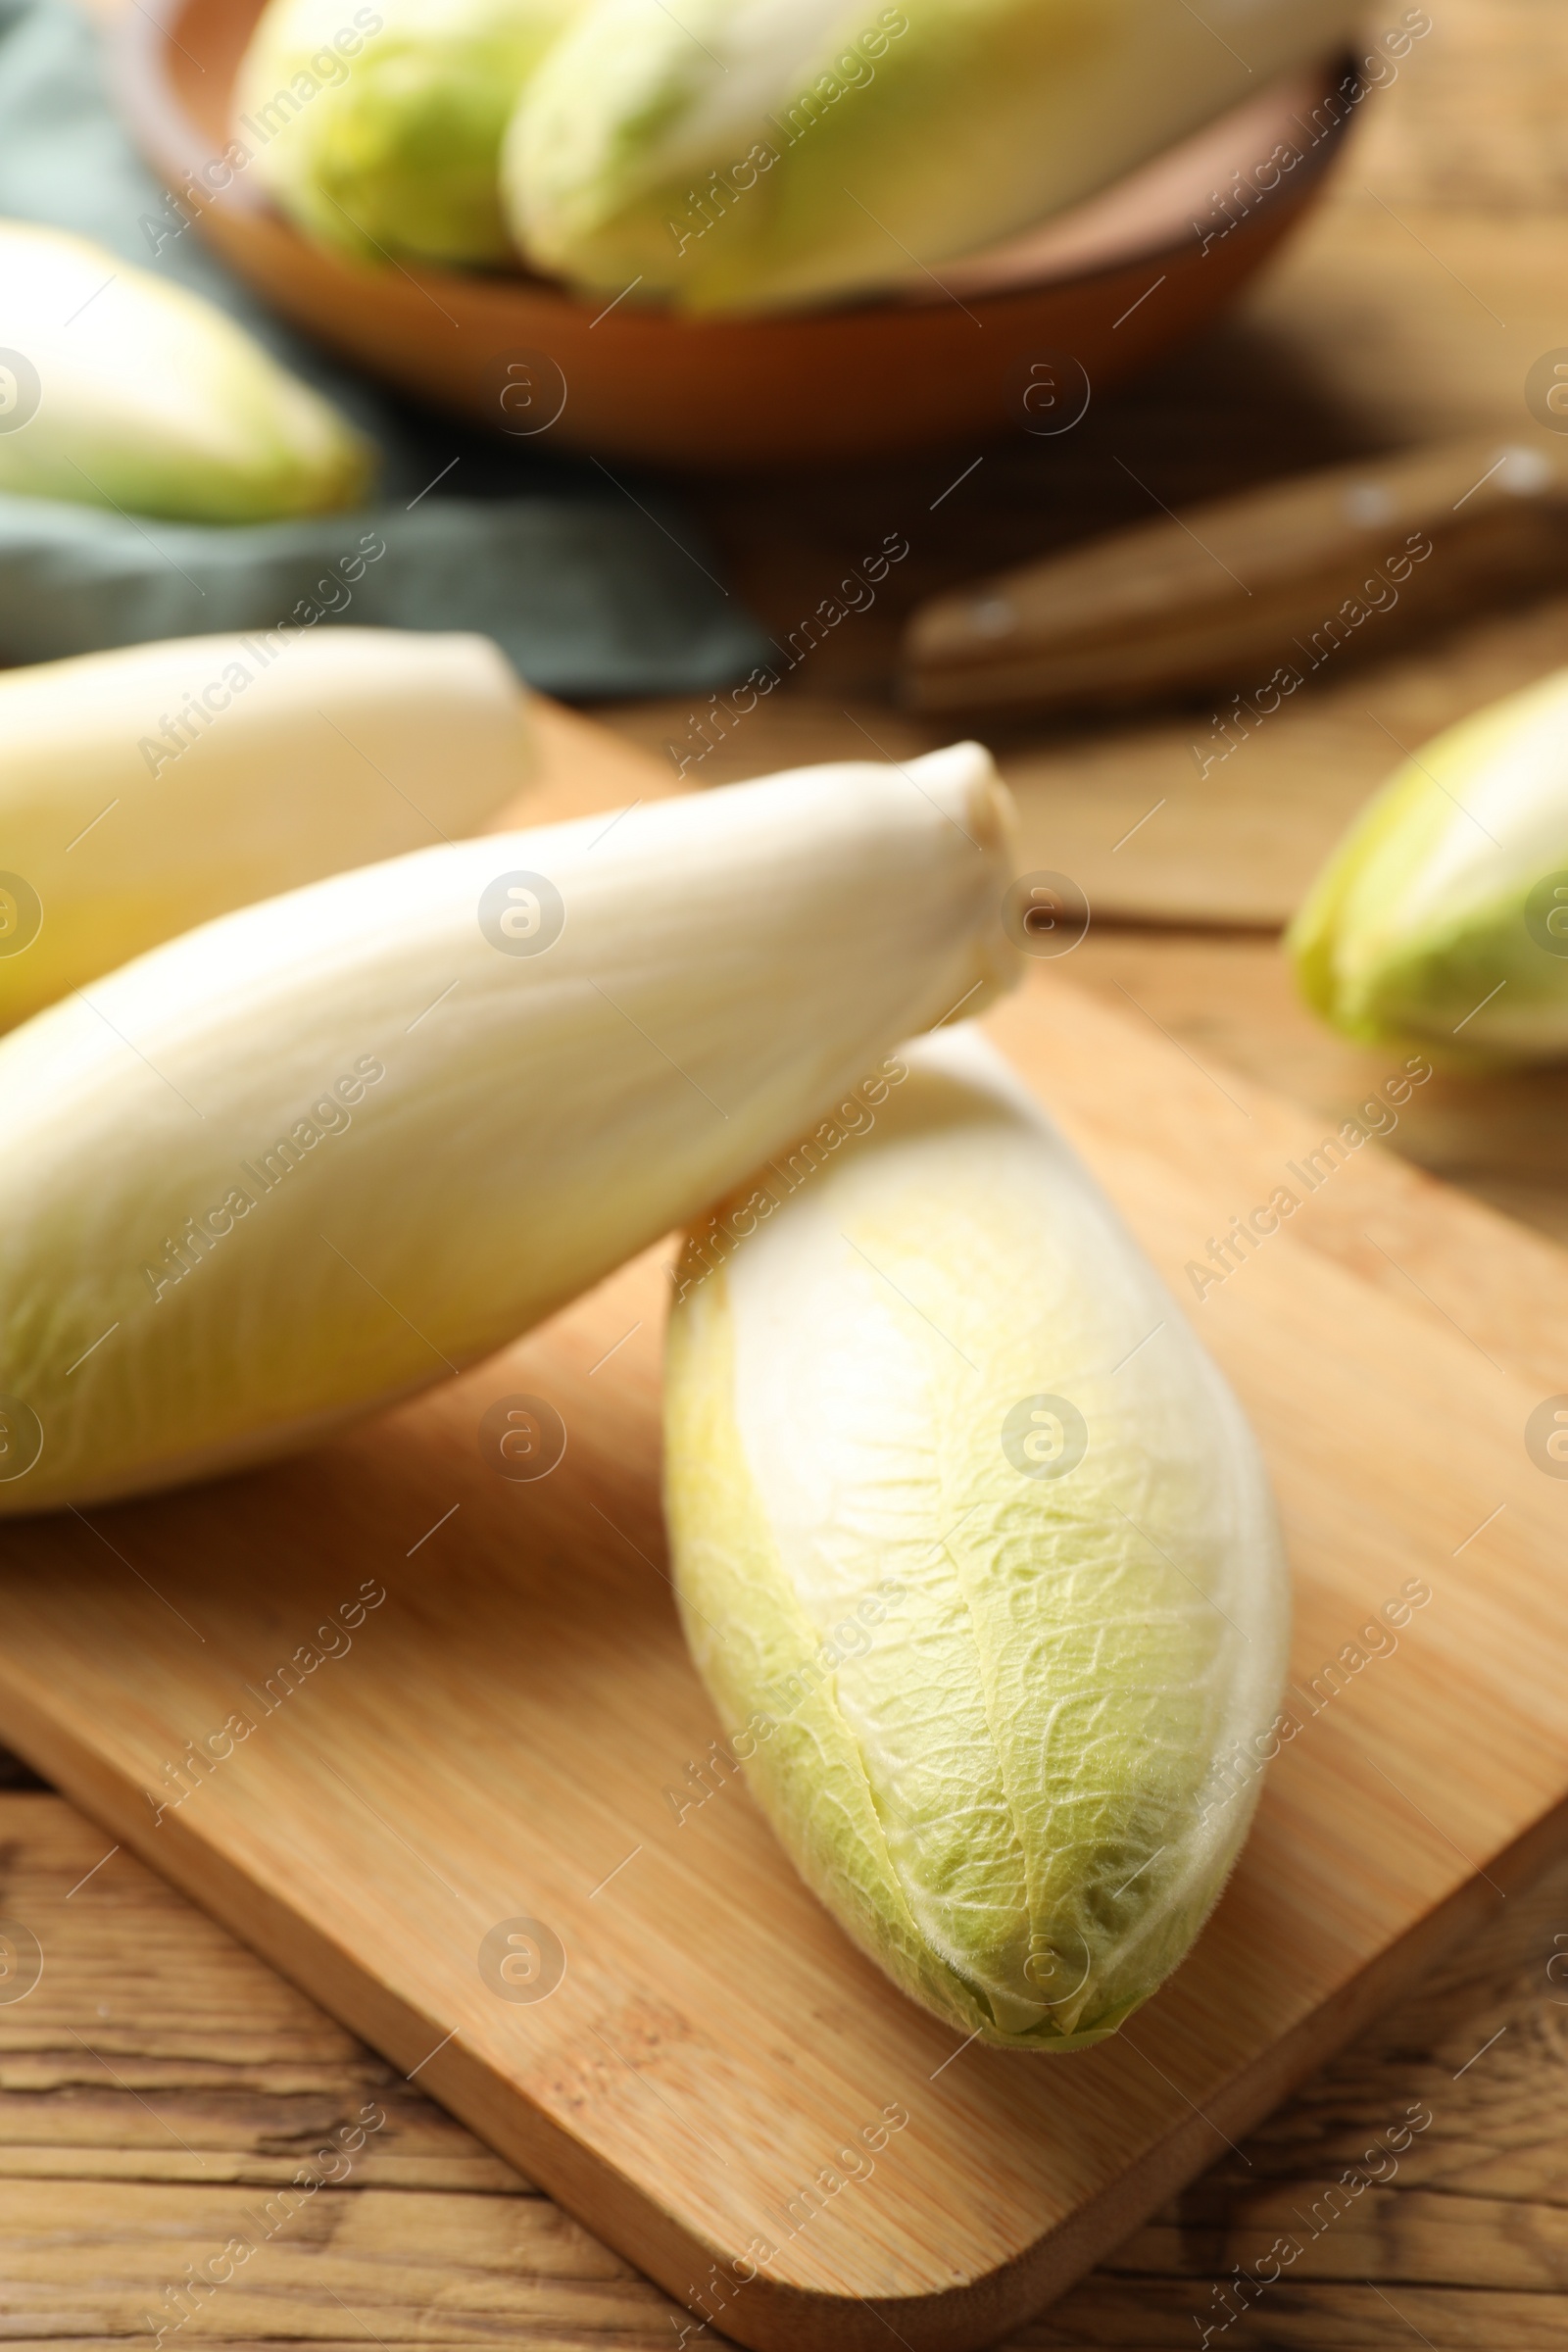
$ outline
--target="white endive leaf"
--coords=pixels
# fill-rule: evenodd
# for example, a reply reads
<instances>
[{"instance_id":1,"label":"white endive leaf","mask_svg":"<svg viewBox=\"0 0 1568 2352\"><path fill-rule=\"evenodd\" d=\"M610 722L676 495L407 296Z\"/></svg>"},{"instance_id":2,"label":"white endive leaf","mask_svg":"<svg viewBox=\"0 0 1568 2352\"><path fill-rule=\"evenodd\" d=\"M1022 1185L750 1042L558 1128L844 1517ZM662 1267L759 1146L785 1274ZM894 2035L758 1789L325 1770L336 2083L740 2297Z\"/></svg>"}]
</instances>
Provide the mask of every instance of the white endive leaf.
<instances>
[{"instance_id":1,"label":"white endive leaf","mask_svg":"<svg viewBox=\"0 0 1568 2352\"><path fill-rule=\"evenodd\" d=\"M231 318L208 302L65 231L5 220L0 234L0 490L212 523L269 520L353 506L368 490L375 453L327 401L281 366Z\"/></svg>"},{"instance_id":2,"label":"white endive leaf","mask_svg":"<svg viewBox=\"0 0 1568 2352\"><path fill-rule=\"evenodd\" d=\"M1202 12L1176 0L591 0L525 86L502 165L514 231L526 257L588 287L698 311L766 309L883 285L1023 229L1099 189L1256 90L1265 77L1342 43L1358 14L1348 0L1206 0Z\"/></svg>"},{"instance_id":3,"label":"white endive leaf","mask_svg":"<svg viewBox=\"0 0 1568 2352\"><path fill-rule=\"evenodd\" d=\"M255 632L147 644L0 673L0 1028L10 1026L142 951L218 914L328 874L471 831L526 781L530 743L523 692L499 648L473 635L338 627Z\"/></svg>"},{"instance_id":4,"label":"white endive leaf","mask_svg":"<svg viewBox=\"0 0 1568 2352\"><path fill-rule=\"evenodd\" d=\"M1568 1056L1568 672L1566 668L1469 716L1407 759L1366 807L1336 849L1291 926L1288 943L1304 995L1328 1020L1361 1042L1383 1045L1423 1044L1447 1062L1502 1063Z\"/></svg>"},{"instance_id":5,"label":"white endive leaf","mask_svg":"<svg viewBox=\"0 0 1568 2352\"><path fill-rule=\"evenodd\" d=\"M346 250L373 266L400 252L449 263L493 264L511 257L497 179L503 135L525 78L581 0L381 0L350 10L346 0L269 0L242 63L234 99L234 133L270 195L317 242Z\"/></svg>"},{"instance_id":6,"label":"white endive leaf","mask_svg":"<svg viewBox=\"0 0 1568 2352\"><path fill-rule=\"evenodd\" d=\"M694 1240L671 1328L667 1387L667 1509L687 1637L753 1788L802 1873L854 1937L915 1998L968 2032L1016 2047L1058 2049L1102 2038L1179 1962L1214 1902L1246 1832L1258 1781L1223 1768L1271 1724L1283 1677L1290 1599L1265 1471L1239 1408L1185 1320L1086 1172L984 1040L960 1030L903 1049L906 1069L855 1135L762 1169L737 1209Z\"/></svg>"},{"instance_id":7,"label":"white endive leaf","mask_svg":"<svg viewBox=\"0 0 1568 2352\"><path fill-rule=\"evenodd\" d=\"M977 991L982 1003L1012 960L998 919L1006 878L1004 795L983 751L970 745L894 768L831 766L551 828L446 846L329 879L215 920L102 979L0 1040L6 1141L0 1178L0 1510L33 1509L144 1489L260 1458L495 1349L719 1195L904 1035Z\"/></svg>"}]
</instances>

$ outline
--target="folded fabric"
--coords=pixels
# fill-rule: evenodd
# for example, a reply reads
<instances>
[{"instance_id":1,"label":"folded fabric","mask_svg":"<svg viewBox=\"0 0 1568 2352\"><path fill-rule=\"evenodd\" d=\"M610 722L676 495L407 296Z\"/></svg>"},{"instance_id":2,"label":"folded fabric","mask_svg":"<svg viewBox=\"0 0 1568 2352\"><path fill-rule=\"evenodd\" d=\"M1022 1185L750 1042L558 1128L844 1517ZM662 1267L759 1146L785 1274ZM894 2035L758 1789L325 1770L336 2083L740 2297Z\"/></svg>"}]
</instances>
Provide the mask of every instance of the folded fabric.
<instances>
[{"instance_id":1,"label":"folded fabric","mask_svg":"<svg viewBox=\"0 0 1568 2352\"><path fill-rule=\"evenodd\" d=\"M534 685L582 697L689 690L720 684L762 660L768 644L743 607L722 588L694 525L660 490L639 477L630 490L591 463L550 458L414 409L290 331L220 266L192 227L172 236L165 194L135 155L107 98L98 33L68 0L0 0L0 215L68 227L212 299L351 416L383 452L378 502L372 511L264 525L196 527L40 499L0 497L0 662L24 662L163 637L315 620L484 631Z\"/></svg>"}]
</instances>

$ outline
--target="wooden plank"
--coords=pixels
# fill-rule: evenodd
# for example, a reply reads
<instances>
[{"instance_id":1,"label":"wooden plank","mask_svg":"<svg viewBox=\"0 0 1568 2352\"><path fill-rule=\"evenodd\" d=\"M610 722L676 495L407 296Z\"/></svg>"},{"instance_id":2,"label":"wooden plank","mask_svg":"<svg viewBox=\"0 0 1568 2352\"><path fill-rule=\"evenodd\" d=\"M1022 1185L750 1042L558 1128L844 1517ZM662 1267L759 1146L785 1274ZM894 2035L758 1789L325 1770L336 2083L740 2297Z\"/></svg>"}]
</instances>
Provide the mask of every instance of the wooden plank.
<instances>
[{"instance_id":1,"label":"wooden plank","mask_svg":"<svg viewBox=\"0 0 1568 2352\"><path fill-rule=\"evenodd\" d=\"M1324 1027L1302 1004L1277 941L1271 937L1093 929L1071 958L1072 978L1122 1010L1130 997L1204 1065L1223 1073L1226 1064L1316 1112L1325 1130L1333 1130L1384 1084L1397 1056L1351 1044ZM1534 1227L1559 1244L1568 1244L1568 1101L1559 1067L1489 1075L1436 1075L1404 1103L1388 1141L1398 1155Z\"/></svg>"},{"instance_id":2,"label":"wooden plank","mask_svg":"<svg viewBox=\"0 0 1568 2352\"><path fill-rule=\"evenodd\" d=\"M331 2221L324 2246L279 2230L246 2264L247 2298L216 2293L181 2333L239 2347L496 2340L584 2352L612 2343L639 2352L676 2342L675 2308L307 2000L123 1851L107 1859L99 1830L56 1797L0 1797L1 1909L31 1924L46 1948L46 1976L32 1996L0 2008L0 2300L15 2340L70 2352L145 2332L149 2306L218 2247L218 2202L232 2186L251 2210L371 2095L388 2113L349 2175L312 2199ZM1302 2246L1287 2277L1227 2333L1247 2344L1388 2345L1412 2317L1436 2346L1556 2345L1568 2319L1568 2283L1555 2266L1561 2241L1560 2102L1552 2047L1562 1992L1544 1965L1568 1918L1568 1869L1516 1898L1284 2108L1014 2341L1014 2349L1195 2342L1194 2320L1214 2317L1213 2278L1256 2270L1284 2230ZM1412 2108L1433 2118L1400 2158L1395 2180L1309 2235L1311 2204ZM1376 2194L1376 2235L1357 2219ZM129 2206L126 2183L160 2192Z\"/></svg>"},{"instance_id":3,"label":"wooden plank","mask_svg":"<svg viewBox=\"0 0 1568 2352\"><path fill-rule=\"evenodd\" d=\"M1523 1451L1524 1420L1558 1380L1568 1263L1479 1208L1395 1167L1367 1146L1331 1174L1279 1235L1191 1309L1253 1416L1278 1484L1298 1588L1302 1724L1274 1771L1246 1859L1195 1958L1115 2044L1064 2064L971 2049L893 1996L800 1888L751 1808L722 1784L702 1807L671 1803L717 1731L684 1655L659 1563L657 1394L662 1274L644 1259L531 1340L433 1396L295 1464L171 1498L11 1531L0 1727L63 1788L223 1918L689 2306L759 2346L879 2342L886 2321L912 2345L983 2343L1072 2278L1368 2015L1406 1973L1560 1844L1568 1826L1568 1598L1553 1582L1568 1497ZM1110 1014L1047 965L994 1023L1189 1300L1182 1268L1321 1143L1319 1123L1199 1066L1136 1006ZM480 1418L505 1394L546 1395L570 1432L565 1459L548 1480L514 1486L483 1455ZM566 1964L548 1999L500 1998L489 1938L519 1918L545 1922ZM1330 1700L1322 1670L1407 1577L1434 1593L1391 1656L1359 1666ZM906 2119L879 2161L877 2194L809 2197L848 2136L889 2112Z\"/></svg>"}]
</instances>

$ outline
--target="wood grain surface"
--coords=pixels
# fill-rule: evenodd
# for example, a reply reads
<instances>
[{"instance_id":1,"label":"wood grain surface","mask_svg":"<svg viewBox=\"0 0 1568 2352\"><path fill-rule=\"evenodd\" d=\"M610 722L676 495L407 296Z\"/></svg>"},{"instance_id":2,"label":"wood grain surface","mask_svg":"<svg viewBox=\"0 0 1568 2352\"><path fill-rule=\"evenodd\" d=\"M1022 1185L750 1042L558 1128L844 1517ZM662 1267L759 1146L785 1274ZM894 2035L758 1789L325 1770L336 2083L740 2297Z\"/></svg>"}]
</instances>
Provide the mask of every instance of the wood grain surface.
<instances>
[{"instance_id":1,"label":"wood grain surface","mask_svg":"<svg viewBox=\"0 0 1568 2352\"><path fill-rule=\"evenodd\" d=\"M0 2301L8 2344L68 2351L156 2340L148 2322L177 2283L304 2171L324 2185L165 2342L208 2342L244 2352L304 2343L327 2352L364 2348L524 2346L536 2352L671 2352L688 2316L376 2057L73 1809L47 1794L0 1795L0 1910L43 1923L47 1969L27 2000L0 2007ZM1568 2321L1568 2235L1560 2109L1568 1996L1568 1870L1558 1870L1497 1916L1270 2120L1152 2220L1050 2313L1011 2340L1012 2352L1193 2346L1220 2314L1214 2282L1258 2268L1283 2235L1301 2250L1221 2339L1228 2345L1359 2352L1425 2340L1445 2352L1556 2352ZM340 2159L318 2160L371 2101L386 2118L339 2180ZM1391 2170L1386 2133L1430 2113ZM1329 2191L1356 2169L1386 2176L1349 2199Z\"/></svg>"},{"instance_id":2,"label":"wood grain surface","mask_svg":"<svg viewBox=\"0 0 1568 2352\"><path fill-rule=\"evenodd\" d=\"M390 2116L353 2174L257 2257L250 2301L220 2294L181 2330L241 2347L283 2344L674 2345L686 2318L565 2217L410 2087L67 1806L18 1795L0 1813L1 1910L49 1918L49 1965L37 1993L0 2012L0 2324L9 2341L82 2348L146 2335L148 2302L221 2240L220 2197L236 2182L250 2207L373 2094ZM897 593L846 624L687 781L866 750L864 731L900 755L928 739L886 703L898 620L918 595L1149 513L1115 456L1170 504L1441 433L1529 430L1521 393L1528 364L1568 341L1560 264L1568 183L1568 28L1554 0L1450 0L1368 119L1332 205L1235 321L1116 408L1064 466L1048 447L998 449L950 496L967 454L939 475L864 468L852 477L736 484L705 500L710 528L782 639L904 514L918 525ZM1221 2339L1238 2346L1555 2347L1568 2328L1563 2023L1568 1876L1499 1904L1493 1922L1022 2335L1018 2347L1160 2347ZM1568 598L1477 617L1417 657L1358 660L1190 791L1210 712L1017 740L1005 752L1046 861L1084 873L1103 916L1277 923L1335 827L1406 743L1568 655ZM1119 1006L1124 989L1209 1071L1259 1076L1335 1123L1378 1072L1310 1024L1289 998L1272 940L1097 929L1074 958L1074 977ZM1431 1087L1409 1104L1393 1147L1567 1239L1568 1141L1558 1076ZM1434 2115L1389 2179L1343 2203L1326 2194L1416 2101ZM606 714L653 747L699 748L686 702ZM1254 2278L1284 2232L1302 2249L1263 2295L1214 2294L1239 2266ZM1165 811L1114 846L1164 795Z\"/></svg>"}]
</instances>

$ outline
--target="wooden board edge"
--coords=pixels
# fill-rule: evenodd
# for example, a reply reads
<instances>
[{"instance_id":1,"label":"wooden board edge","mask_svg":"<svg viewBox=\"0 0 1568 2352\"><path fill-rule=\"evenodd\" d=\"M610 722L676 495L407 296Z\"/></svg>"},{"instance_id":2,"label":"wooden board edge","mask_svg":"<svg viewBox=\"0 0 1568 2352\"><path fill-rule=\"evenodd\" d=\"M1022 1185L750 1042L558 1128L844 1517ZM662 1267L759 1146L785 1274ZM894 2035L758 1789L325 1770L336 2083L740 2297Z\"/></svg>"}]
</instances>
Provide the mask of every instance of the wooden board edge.
<instances>
[{"instance_id":1,"label":"wooden board edge","mask_svg":"<svg viewBox=\"0 0 1568 2352\"><path fill-rule=\"evenodd\" d=\"M438 2049L447 2026L400 2000L284 1897L257 1885L194 1830L172 1817L154 1826L142 1789L51 1719L0 1656L0 1737L78 1808L335 2019L431 2093L481 2139L688 2309L714 2265L732 2275L740 2250L706 2241L555 2123L457 2040ZM1224 2087L1202 2114L1196 2110L1073 2218L988 2273L951 2288L912 2297L869 2298L790 2287L757 2273L716 2317L725 2334L759 2352L884 2352L891 2331L912 2352L979 2352L1039 2314L1213 2161L1220 2146L1235 2143L1395 1999L1405 1985L1492 1915L1498 1900L1531 1885L1568 1850L1568 1800L1563 1800L1408 1930Z\"/></svg>"},{"instance_id":2,"label":"wooden board edge","mask_svg":"<svg viewBox=\"0 0 1568 2352\"><path fill-rule=\"evenodd\" d=\"M1224 2145L1246 2138L1315 2073L1388 2009L1412 1983L1484 1926L1508 1895L1526 1892L1568 1854L1567 1799L1549 1809L1506 1847L1368 1963L1346 1990L1319 2005L1224 2088L1201 2116L1196 2112L1098 2197L1087 2202L1062 2229L1013 2267L1029 2267L1029 2293L1008 2316L1005 2327L1017 2327L1062 2296L1090 2270L1149 2221L1159 2207L1212 2165Z\"/></svg>"}]
</instances>

